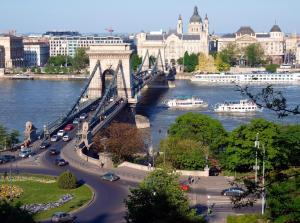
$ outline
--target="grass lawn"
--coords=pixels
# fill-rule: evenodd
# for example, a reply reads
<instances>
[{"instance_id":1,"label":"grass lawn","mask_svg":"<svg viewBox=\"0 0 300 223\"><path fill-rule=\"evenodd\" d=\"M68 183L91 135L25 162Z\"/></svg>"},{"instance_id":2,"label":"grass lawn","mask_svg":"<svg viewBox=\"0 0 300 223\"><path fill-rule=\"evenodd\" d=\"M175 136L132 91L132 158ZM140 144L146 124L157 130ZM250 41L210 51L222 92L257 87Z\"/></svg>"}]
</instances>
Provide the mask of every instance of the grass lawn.
<instances>
[{"instance_id":1,"label":"grass lawn","mask_svg":"<svg viewBox=\"0 0 300 223\"><path fill-rule=\"evenodd\" d=\"M244 215L234 216L231 215L227 216L227 223L266 223L268 222L266 218L261 215L257 214L248 214Z\"/></svg>"},{"instance_id":2,"label":"grass lawn","mask_svg":"<svg viewBox=\"0 0 300 223\"><path fill-rule=\"evenodd\" d=\"M19 186L24 190L20 198L14 199L14 203L20 202L23 204L46 203L56 201L58 201L62 195L67 194L71 194L74 196L72 200L57 208L51 209L47 211L41 212L34 216L35 220L40 220L51 217L55 212L60 211L64 211L68 212L77 209L90 201L92 197L92 193L91 189L87 186L83 185L75 189L69 190L59 189L56 182L40 182L33 179L28 178L28 180L21 180L19 181L17 180L12 183ZM47 176L47 179L51 179L49 176ZM53 177L52 179L56 179Z\"/></svg>"}]
</instances>

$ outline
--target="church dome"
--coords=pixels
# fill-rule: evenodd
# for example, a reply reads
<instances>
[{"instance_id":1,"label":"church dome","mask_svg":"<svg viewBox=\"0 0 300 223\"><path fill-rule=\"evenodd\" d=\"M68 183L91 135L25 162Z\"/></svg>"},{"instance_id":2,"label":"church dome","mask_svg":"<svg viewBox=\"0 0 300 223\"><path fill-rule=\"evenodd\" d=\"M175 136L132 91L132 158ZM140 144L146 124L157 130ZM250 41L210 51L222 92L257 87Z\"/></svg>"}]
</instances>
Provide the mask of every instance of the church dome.
<instances>
[{"instance_id":1,"label":"church dome","mask_svg":"<svg viewBox=\"0 0 300 223\"><path fill-rule=\"evenodd\" d=\"M255 35L255 33L251 27L249 26L243 26L241 27L240 27L238 31L235 33L238 35Z\"/></svg>"},{"instance_id":2,"label":"church dome","mask_svg":"<svg viewBox=\"0 0 300 223\"><path fill-rule=\"evenodd\" d=\"M279 26L278 25L274 25L271 29L270 32L282 32Z\"/></svg>"},{"instance_id":3,"label":"church dome","mask_svg":"<svg viewBox=\"0 0 300 223\"><path fill-rule=\"evenodd\" d=\"M202 21L202 20L198 13L198 9L196 5L194 8L194 12L190 19L190 23L201 23Z\"/></svg>"}]
</instances>

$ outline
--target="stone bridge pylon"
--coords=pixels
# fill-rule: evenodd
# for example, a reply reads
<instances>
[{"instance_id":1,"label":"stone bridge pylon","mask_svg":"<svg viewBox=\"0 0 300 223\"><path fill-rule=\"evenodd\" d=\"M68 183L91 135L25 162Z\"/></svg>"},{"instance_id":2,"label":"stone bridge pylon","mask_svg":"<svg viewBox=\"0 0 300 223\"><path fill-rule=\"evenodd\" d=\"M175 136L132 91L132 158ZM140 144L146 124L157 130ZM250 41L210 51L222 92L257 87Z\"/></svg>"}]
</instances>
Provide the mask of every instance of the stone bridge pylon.
<instances>
[{"instance_id":1,"label":"stone bridge pylon","mask_svg":"<svg viewBox=\"0 0 300 223\"><path fill-rule=\"evenodd\" d=\"M88 51L89 59L91 68L90 73L94 72L92 69L99 63L97 70L90 84L87 95L89 99L93 99L100 98L105 90L105 76L109 74L113 74L113 72L117 72L117 89L119 97L127 98L129 103L136 103L135 99L132 93L133 82L131 72L130 58L132 51L129 44L125 44L109 45L92 45ZM119 66L119 69L116 68Z\"/></svg>"}]
</instances>

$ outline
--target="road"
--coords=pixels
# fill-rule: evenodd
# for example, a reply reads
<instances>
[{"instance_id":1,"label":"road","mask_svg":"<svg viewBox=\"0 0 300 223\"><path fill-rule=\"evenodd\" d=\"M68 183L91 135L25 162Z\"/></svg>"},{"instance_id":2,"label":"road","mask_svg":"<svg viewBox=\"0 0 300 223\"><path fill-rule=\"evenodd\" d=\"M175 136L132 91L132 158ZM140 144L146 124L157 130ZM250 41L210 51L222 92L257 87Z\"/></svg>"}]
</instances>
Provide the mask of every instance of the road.
<instances>
[{"instance_id":1,"label":"road","mask_svg":"<svg viewBox=\"0 0 300 223\"><path fill-rule=\"evenodd\" d=\"M71 166L62 167L58 167L54 165L54 161L58 156L52 156L46 151L39 155L39 163L35 166L27 166L29 167L13 164L13 171L17 171L20 173L28 173L45 174L58 176L61 173L66 170L70 170L71 172L75 174L79 181L83 182L91 186L94 191L95 195L93 202L86 208L83 209L76 213L77 218L76 222L84 223L87 222L101 222L105 223L114 222L118 223L120 222L124 222L124 216L125 210L123 202L127 196L129 191L127 187L135 185L122 180L115 182L108 182L100 180L100 173L89 173L78 169ZM1 166L0 171L2 172L7 171L8 173L11 165L8 164ZM35 163L35 158L30 161Z\"/></svg>"}]
</instances>

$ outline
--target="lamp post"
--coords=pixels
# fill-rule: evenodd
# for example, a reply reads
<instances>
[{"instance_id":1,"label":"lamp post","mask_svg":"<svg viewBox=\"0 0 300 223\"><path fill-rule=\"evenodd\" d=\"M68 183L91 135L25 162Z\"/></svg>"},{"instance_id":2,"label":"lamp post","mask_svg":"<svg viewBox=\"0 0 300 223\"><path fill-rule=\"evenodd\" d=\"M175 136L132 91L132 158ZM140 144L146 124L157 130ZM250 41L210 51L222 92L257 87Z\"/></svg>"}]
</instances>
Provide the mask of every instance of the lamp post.
<instances>
[{"instance_id":1,"label":"lamp post","mask_svg":"<svg viewBox=\"0 0 300 223\"><path fill-rule=\"evenodd\" d=\"M258 172L258 167L259 169L258 164L258 162L257 164L258 160L257 155L260 144L259 146L259 133L257 133L256 136L255 146L256 150L255 166L254 168L255 170L255 181L256 185L258 180L257 179L258 177L257 178Z\"/></svg>"},{"instance_id":2,"label":"lamp post","mask_svg":"<svg viewBox=\"0 0 300 223\"><path fill-rule=\"evenodd\" d=\"M265 148L263 144L263 160L262 175L262 208L261 206L262 210L261 211L262 215L264 214L265 210L266 197L265 196Z\"/></svg>"}]
</instances>

